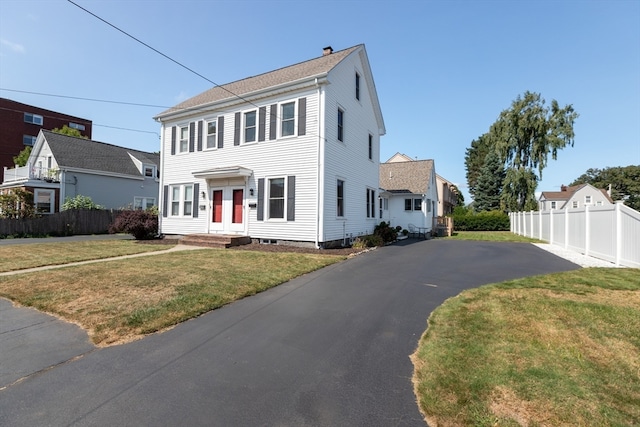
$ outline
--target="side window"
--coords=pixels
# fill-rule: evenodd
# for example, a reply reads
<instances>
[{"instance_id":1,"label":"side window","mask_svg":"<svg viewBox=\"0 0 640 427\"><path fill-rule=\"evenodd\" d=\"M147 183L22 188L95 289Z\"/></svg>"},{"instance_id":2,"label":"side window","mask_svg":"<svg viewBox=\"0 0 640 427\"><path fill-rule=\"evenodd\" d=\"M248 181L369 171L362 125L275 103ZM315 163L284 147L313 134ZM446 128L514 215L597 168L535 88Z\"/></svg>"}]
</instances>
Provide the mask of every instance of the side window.
<instances>
[{"instance_id":1,"label":"side window","mask_svg":"<svg viewBox=\"0 0 640 427\"><path fill-rule=\"evenodd\" d=\"M344 188L345 184L343 180L338 179L337 182L336 192L337 196L336 203L337 209L336 213L338 217L343 217L344 215Z\"/></svg>"},{"instance_id":2,"label":"side window","mask_svg":"<svg viewBox=\"0 0 640 427\"><path fill-rule=\"evenodd\" d=\"M355 75L355 96L357 100L360 100L360 77L359 73L356 72Z\"/></svg>"},{"instance_id":3,"label":"side window","mask_svg":"<svg viewBox=\"0 0 640 427\"><path fill-rule=\"evenodd\" d=\"M345 113L342 109L338 109L338 113L337 122L338 120L337 127L337 137L339 141L344 142L344 117Z\"/></svg>"},{"instance_id":4,"label":"side window","mask_svg":"<svg viewBox=\"0 0 640 427\"><path fill-rule=\"evenodd\" d=\"M256 110L244 113L244 143L252 142L256 142Z\"/></svg>"},{"instance_id":5,"label":"side window","mask_svg":"<svg viewBox=\"0 0 640 427\"><path fill-rule=\"evenodd\" d=\"M413 199L414 204L413 206L413 210L415 211L419 211L421 210L421 206L422 200L417 198L415 199Z\"/></svg>"},{"instance_id":6,"label":"side window","mask_svg":"<svg viewBox=\"0 0 640 427\"><path fill-rule=\"evenodd\" d=\"M269 193L268 198L268 219L275 219L273 218L284 219L285 197L285 178L273 178L269 180L269 185L268 189Z\"/></svg>"},{"instance_id":7,"label":"side window","mask_svg":"<svg viewBox=\"0 0 640 427\"><path fill-rule=\"evenodd\" d=\"M290 136L295 134L295 102L290 102L281 105L281 136Z\"/></svg>"},{"instance_id":8,"label":"side window","mask_svg":"<svg viewBox=\"0 0 640 427\"><path fill-rule=\"evenodd\" d=\"M206 149L212 149L217 147L217 118L206 121L207 126L206 143Z\"/></svg>"},{"instance_id":9,"label":"side window","mask_svg":"<svg viewBox=\"0 0 640 427\"><path fill-rule=\"evenodd\" d=\"M179 152L188 152L189 146L189 127L187 126L183 126L179 128Z\"/></svg>"},{"instance_id":10,"label":"side window","mask_svg":"<svg viewBox=\"0 0 640 427\"><path fill-rule=\"evenodd\" d=\"M373 137L370 133L368 136L368 158L369 160L373 160Z\"/></svg>"}]
</instances>

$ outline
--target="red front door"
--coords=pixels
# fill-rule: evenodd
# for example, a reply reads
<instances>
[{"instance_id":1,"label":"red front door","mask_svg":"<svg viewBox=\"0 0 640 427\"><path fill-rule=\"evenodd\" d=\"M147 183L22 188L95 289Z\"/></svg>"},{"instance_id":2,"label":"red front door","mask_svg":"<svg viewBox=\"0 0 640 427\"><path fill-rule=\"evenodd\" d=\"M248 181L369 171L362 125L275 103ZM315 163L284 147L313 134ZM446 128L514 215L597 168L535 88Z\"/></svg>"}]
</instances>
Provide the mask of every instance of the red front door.
<instances>
[{"instance_id":1,"label":"red front door","mask_svg":"<svg viewBox=\"0 0 640 427\"><path fill-rule=\"evenodd\" d=\"M232 223L237 224L241 224L243 221L243 189L233 189L233 204Z\"/></svg>"},{"instance_id":2,"label":"red front door","mask_svg":"<svg viewBox=\"0 0 640 427\"><path fill-rule=\"evenodd\" d=\"M223 190L214 190L212 197L212 222L217 223L222 223L222 212Z\"/></svg>"}]
</instances>

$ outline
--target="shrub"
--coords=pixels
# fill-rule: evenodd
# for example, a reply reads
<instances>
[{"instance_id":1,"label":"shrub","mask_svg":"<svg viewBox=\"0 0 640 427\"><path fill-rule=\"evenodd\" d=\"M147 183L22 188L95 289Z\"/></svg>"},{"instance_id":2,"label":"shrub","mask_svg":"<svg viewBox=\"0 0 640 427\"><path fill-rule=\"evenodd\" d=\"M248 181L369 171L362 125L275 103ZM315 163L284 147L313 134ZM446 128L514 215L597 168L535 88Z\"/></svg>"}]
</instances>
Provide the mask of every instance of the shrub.
<instances>
[{"instance_id":1,"label":"shrub","mask_svg":"<svg viewBox=\"0 0 640 427\"><path fill-rule=\"evenodd\" d=\"M155 238L158 233L158 215L152 211L144 210L127 210L118 215L109 229L109 233L118 233L123 232L133 235L136 240L146 240Z\"/></svg>"},{"instance_id":2,"label":"shrub","mask_svg":"<svg viewBox=\"0 0 640 427\"><path fill-rule=\"evenodd\" d=\"M93 202L92 197L81 195L76 195L74 198L67 197L62 205L62 210L79 209L101 210L105 208L104 207Z\"/></svg>"},{"instance_id":3,"label":"shrub","mask_svg":"<svg viewBox=\"0 0 640 427\"><path fill-rule=\"evenodd\" d=\"M460 231L506 231L510 230L510 221L508 215L500 211L488 211L490 212L468 213L461 215L453 214L454 222L454 229Z\"/></svg>"},{"instance_id":4,"label":"shrub","mask_svg":"<svg viewBox=\"0 0 640 427\"><path fill-rule=\"evenodd\" d=\"M367 235L359 237L353 243L352 247L360 249L375 247L384 245L383 239L378 235Z\"/></svg>"},{"instance_id":5,"label":"shrub","mask_svg":"<svg viewBox=\"0 0 640 427\"><path fill-rule=\"evenodd\" d=\"M392 242L398 239L397 238L398 231L395 227L390 227L390 224L384 221L383 220L380 224L375 227L374 231L374 235L378 236L383 240L383 244ZM398 228L402 229L401 227Z\"/></svg>"}]
</instances>

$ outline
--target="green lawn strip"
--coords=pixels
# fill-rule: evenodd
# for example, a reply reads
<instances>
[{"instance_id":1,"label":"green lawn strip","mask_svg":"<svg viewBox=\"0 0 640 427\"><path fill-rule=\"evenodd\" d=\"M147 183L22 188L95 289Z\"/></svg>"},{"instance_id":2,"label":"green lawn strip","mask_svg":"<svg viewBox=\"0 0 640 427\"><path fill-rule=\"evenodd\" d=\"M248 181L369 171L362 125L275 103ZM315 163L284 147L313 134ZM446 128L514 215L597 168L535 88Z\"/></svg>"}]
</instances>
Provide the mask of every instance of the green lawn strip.
<instances>
[{"instance_id":1,"label":"green lawn strip","mask_svg":"<svg viewBox=\"0 0 640 427\"><path fill-rule=\"evenodd\" d=\"M171 253L134 259L117 260L8 277L0 277L0 295L27 306L56 315L80 325L88 331L94 343L104 345L126 342L168 327L241 298L260 292L301 275L345 259L341 256L204 249Z\"/></svg>"},{"instance_id":2,"label":"green lawn strip","mask_svg":"<svg viewBox=\"0 0 640 427\"><path fill-rule=\"evenodd\" d=\"M509 231L454 231L453 235L445 239L458 240L492 241L507 242L541 243L545 242L538 240L518 235Z\"/></svg>"},{"instance_id":3,"label":"green lawn strip","mask_svg":"<svg viewBox=\"0 0 640 427\"><path fill-rule=\"evenodd\" d=\"M522 279L466 291L447 301L433 312L429 320L429 326L412 358L415 366L414 383L420 407L430 425L508 426L529 425L638 425L640 421L640 269L583 269L570 272Z\"/></svg>"},{"instance_id":4,"label":"green lawn strip","mask_svg":"<svg viewBox=\"0 0 640 427\"><path fill-rule=\"evenodd\" d=\"M57 265L104 258L170 249L174 245L163 245L141 244L132 240L104 240L102 241L89 241L54 243L40 243L0 246L0 272L13 271L51 265Z\"/></svg>"}]
</instances>

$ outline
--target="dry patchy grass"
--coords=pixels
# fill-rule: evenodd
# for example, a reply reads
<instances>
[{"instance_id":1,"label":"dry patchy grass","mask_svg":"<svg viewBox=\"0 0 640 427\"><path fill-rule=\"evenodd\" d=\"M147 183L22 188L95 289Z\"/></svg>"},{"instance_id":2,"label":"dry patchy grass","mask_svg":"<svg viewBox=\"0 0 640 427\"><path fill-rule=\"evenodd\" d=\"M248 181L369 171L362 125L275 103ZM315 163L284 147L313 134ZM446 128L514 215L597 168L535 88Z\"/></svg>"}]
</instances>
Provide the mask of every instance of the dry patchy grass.
<instances>
[{"instance_id":1,"label":"dry patchy grass","mask_svg":"<svg viewBox=\"0 0 640 427\"><path fill-rule=\"evenodd\" d=\"M95 344L102 346L124 343L171 326L233 301L262 291L298 276L344 259L344 257L315 254L276 253L204 249L175 252L140 258L117 260L79 266L61 268L0 278L0 295L23 305L30 306L77 324L86 329Z\"/></svg>"},{"instance_id":2,"label":"dry patchy grass","mask_svg":"<svg viewBox=\"0 0 640 427\"><path fill-rule=\"evenodd\" d=\"M640 423L640 271L631 269L583 269L571 272L518 280L467 291L449 300L435 311L429 319L429 326L412 358L415 366L414 383L421 409L430 425L439 426L475 425L479 426L510 425L516 426L635 425Z\"/></svg>"},{"instance_id":3,"label":"dry patchy grass","mask_svg":"<svg viewBox=\"0 0 640 427\"><path fill-rule=\"evenodd\" d=\"M5 272L51 265L59 265L68 263L113 257L148 252L170 249L171 245L144 245L131 240L104 240L102 241L68 242L58 243L34 243L4 246L0 246L0 272Z\"/></svg>"}]
</instances>

